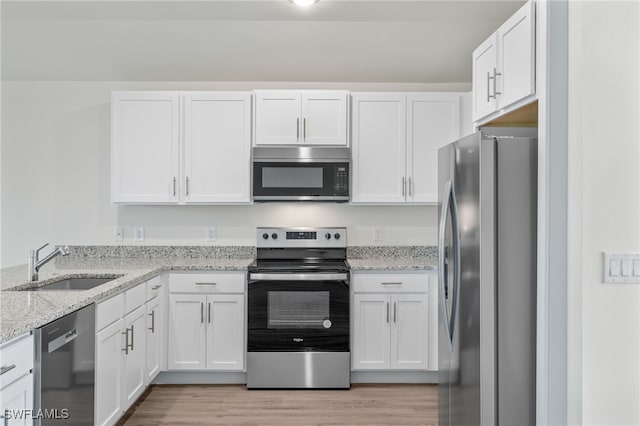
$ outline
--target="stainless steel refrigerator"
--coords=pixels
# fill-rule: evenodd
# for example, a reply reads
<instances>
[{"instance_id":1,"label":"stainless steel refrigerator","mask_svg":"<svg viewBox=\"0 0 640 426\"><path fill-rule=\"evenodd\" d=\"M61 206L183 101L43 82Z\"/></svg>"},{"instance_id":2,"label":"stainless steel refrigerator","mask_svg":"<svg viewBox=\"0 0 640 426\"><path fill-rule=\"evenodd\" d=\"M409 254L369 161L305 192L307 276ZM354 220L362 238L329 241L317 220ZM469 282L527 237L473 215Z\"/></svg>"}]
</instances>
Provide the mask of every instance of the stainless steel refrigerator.
<instances>
[{"instance_id":1,"label":"stainless steel refrigerator","mask_svg":"<svg viewBox=\"0 0 640 426\"><path fill-rule=\"evenodd\" d=\"M484 127L478 132L441 148L438 153L438 179L439 239L438 243L439 319L439 426L487 425L522 426L535 425L536 281L537 158L537 129Z\"/></svg>"}]
</instances>

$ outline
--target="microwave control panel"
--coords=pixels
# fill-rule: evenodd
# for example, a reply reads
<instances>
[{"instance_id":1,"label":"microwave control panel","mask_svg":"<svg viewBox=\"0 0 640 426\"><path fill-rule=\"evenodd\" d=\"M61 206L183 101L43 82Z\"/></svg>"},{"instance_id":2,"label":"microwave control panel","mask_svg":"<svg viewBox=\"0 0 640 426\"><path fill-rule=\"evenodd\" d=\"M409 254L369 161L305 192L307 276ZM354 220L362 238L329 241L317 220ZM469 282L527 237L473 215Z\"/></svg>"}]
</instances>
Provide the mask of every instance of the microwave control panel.
<instances>
[{"instance_id":1,"label":"microwave control panel","mask_svg":"<svg viewBox=\"0 0 640 426\"><path fill-rule=\"evenodd\" d=\"M334 191L335 195L349 195L349 170L348 165L341 164L335 166L335 170L334 177L335 175L334 186Z\"/></svg>"}]
</instances>

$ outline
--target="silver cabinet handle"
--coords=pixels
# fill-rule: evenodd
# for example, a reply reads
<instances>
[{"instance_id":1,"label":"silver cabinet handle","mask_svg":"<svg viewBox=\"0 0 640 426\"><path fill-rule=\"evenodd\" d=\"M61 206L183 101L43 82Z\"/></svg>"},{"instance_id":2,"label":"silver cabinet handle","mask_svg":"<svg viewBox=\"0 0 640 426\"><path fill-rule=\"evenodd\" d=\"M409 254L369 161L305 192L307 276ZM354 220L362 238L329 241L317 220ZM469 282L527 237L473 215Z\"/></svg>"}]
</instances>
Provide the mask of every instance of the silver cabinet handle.
<instances>
[{"instance_id":1,"label":"silver cabinet handle","mask_svg":"<svg viewBox=\"0 0 640 426\"><path fill-rule=\"evenodd\" d=\"M129 333L129 328L126 328L124 332L120 333L124 335L125 335L125 348L121 350L124 351L128 356L129 350L129 337L128 339Z\"/></svg>"},{"instance_id":2,"label":"silver cabinet handle","mask_svg":"<svg viewBox=\"0 0 640 426\"><path fill-rule=\"evenodd\" d=\"M131 328L131 344L130 348L133 352L134 348L134 326L132 323Z\"/></svg>"},{"instance_id":3,"label":"silver cabinet handle","mask_svg":"<svg viewBox=\"0 0 640 426\"><path fill-rule=\"evenodd\" d=\"M397 302L394 302L393 315L393 319L394 323L397 323Z\"/></svg>"},{"instance_id":4,"label":"silver cabinet handle","mask_svg":"<svg viewBox=\"0 0 640 426\"><path fill-rule=\"evenodd\" d=\"M2 366L0 369L0 375L2 375L14 369L17 366L14 364L7 366Z\"/></svg>"},{"instance_id":5,"label":"silver cabinet handle","mask_svg":"<svg viewBox=\"0 0 640 426\"><path fill-rule=\"evenodd\" d=\"M147 315L151 316L151 327L147 329L149 330L153 333L155 333L155 310L149 314Z\"/></svg>"},{"instance_id":6,"label":"silver cabinet handle","mask_svg":"<svg viewBox=\"0 0 640 426\"><path fill-rule=\"evenodd\" d=\"M307 121L305 117L303 120L303 141L306 142L306 123Z\"/></svg>"},{"instance_id":7,"label":"silver cabinet handle","mask_svg":"<svg viewBox=\"0 0 640 426\"><path fill-rule=\"evenodd\" d=\"M487 74L487 103L491 99L496 97L490 93L490 81L496 77L492 77L488 71ZM495 87L495 82L494 84L494 89Z\"/></svg>"},{"instance_id":8,"label":"silver cabinet handle","mask_svg":"<svg viewBox=\"0 0 640 426\"><path fill-rule=\"evenodd\" d=\"M296 139L299 140L300 138L300 128L299 124L300 120L301 119L297 118L296 123Z\"/></svg>"},{"instance_id":9,"label":"silver cabinet handle","mask_svg":"<svg viewBox=\"0 0 640 426\"><path fill-rule=\"evenodd\" d=\"M173 178L173 197L176 197L177 193L177 180L175 176Z\"/></svg>"},{"instance_id":10,"label":"silver cabinet handle","mask_svg":"<svg viewBox=\"0 0 640 426\"><path fill-rule=\"evenodd\" d=\"M156 290L162 287L162 285L156 285L152 287L152 290Z\"/></svg>"},{"instance_id":11,"label":"silver cabinet handle","mask_svg":"<svg viewBox=\"0 0 640 426\"><path fill-rule=\"evenodd\" d=\"M190 188L189 190L190 184L190 180L188 176L186 178L186 186L185 190L186 192L186 196L189 197L190 193Z\"/></svg>"},{"instance_id":12,"label":"silver cabinet handle","mask_svg":"<svg viewBox=\"0 0 640 426\"><path fill-rule=\"evenodd\" d=\"M202 286L216 286L217 284L217 282L196 282L195 285Z\"/></svg>"},{"instance_id":13,"label":"silver cabinet handle","mask_svg":"<svg viewBox=\"0 0 640 426\"><path fill-rule=\"evenodd\" d=\"M390 314L389 303L390 302L386 302L386 322L389 323Z\"/></svg>"},{"instance_id":14,"label":"silver cabinet handle","mask_svg":"<svg viewBox=\"0 0 640 426\"><path fill-rule=\"evenodd\" d=\"M401 178L402 184L402 196L405 196L406 194L406 188L405 177L403 177Z\"/></svg>"},{"instance_id":15,"label":"silver cabinet handle","mask_svg":"<svg viewBox=\"0 0 640 426\"><path fill-rule=\"evenodd\" d=\"M495 67L493 70L493 90L494 94L493 97L496 98L497 96L502 94L501 92L497 92L497 76L501 76L502 74L497 72Z\"/></svg>"},{"instance_id":16,"label":"silver cabinet handle","mask_svg":"<svg viewBox=\"0 0 640 426\"><path fill-rule=\"evenodd\" d=\"M204 323L204 302L201 302L201 323Z\"/></svg>"},{"instance_id":17,"label":"silver cabinet handle","mask_svg":"<svg viewBox=\"0 0 640 426\"><path fill-rule=\"evenodd\" d=\"M401 285L404 283L400 282L382 282L381 285Z\"/></svg>"},{"instance_id":18,"label":"silver cabinet handle","mask_svg":"<svg viewBox=\"0 0 640 426\"><path fill-rule=\"evenodd\" d=\"M412 196L412 177L409 177L408 180L408 195L411 196Z\"/></svg>"},{"instance_id":19,"label":"silver cabinet handle","mask_svg":"<svg viewBox=\"0 0 640 426\"><path fill-rule=\"evenodd\" d=\"M208 305L208 323L211 323L211 302L209 302Z\"/></svg>"}]
</instances>

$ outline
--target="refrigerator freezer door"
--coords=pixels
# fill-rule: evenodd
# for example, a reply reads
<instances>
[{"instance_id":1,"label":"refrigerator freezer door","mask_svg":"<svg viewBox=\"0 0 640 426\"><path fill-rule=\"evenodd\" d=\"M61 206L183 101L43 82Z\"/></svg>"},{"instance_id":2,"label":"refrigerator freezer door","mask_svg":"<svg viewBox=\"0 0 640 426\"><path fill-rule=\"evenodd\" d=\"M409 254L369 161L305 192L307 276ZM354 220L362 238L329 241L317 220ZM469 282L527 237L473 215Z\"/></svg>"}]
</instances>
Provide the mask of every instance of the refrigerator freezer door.
<instances>
[{"instance_id":1,"label":"refrigerator freezer door","mask_svg":"<svg viewBox=\"0 0 640 426\"><path fill-rule=\"evenodd\" d=\"M449 299L441 297L440 302L446 304L439 311L440 329L439 333L440 425L477 425L480 415L479 382L479 192L479 134L473 134L439 150L439 223L444 229L444 241L440 250L440 265L450 270L440 272L440 290L454 290L455 297L449 294ZM444 196L447 181L451 181L450 201ZM443 330L453 331L449 337ZM446 318L445 312L450 312L450 318ZM447 327L447 320L452 326Z\"/></svg>"}]
</instances>

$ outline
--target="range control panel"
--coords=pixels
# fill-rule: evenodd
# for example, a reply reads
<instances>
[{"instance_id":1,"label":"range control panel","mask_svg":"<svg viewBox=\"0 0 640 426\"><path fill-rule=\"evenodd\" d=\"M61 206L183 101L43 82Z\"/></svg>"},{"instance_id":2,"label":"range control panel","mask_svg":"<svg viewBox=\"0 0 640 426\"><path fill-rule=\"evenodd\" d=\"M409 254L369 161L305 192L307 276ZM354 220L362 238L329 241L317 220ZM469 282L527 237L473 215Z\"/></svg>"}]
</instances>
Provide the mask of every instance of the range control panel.
<instances>
[{"instance_id":1,"label":"range control panel","mask_svg":"<svg viewBox=\"0 0 640 426\"><path fill-rule=\"evenodd\" d=\"M293 248L297 247L340 248L346 248L346 234L347 232L345 227L309 228L265 228L261 227L257 229L257 247L262 248Z\"/></svg>"}]
</instances>

